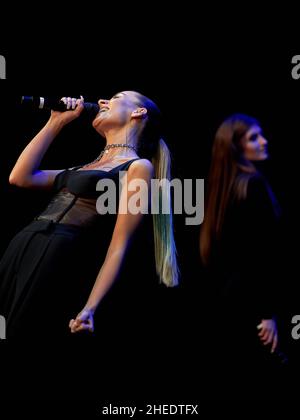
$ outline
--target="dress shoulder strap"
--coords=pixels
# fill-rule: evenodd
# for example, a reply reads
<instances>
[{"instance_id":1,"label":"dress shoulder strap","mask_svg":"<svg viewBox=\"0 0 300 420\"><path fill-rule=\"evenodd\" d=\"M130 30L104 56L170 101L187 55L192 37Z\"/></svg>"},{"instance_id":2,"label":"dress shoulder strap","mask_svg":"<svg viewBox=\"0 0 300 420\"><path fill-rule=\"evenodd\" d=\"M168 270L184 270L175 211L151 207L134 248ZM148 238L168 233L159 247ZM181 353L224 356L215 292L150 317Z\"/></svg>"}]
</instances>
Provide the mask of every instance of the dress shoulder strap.
<instances>
[{"instance_id":1,"label":"dress shoulder strap","mask_svg":"<svg viewBox=\"0 0 300 420\"><path fill-rule=\"evenodd\" d=\"M118 169L119 171L122 170L128 170L128 169L134 161L142 159L140 158L136 158L134 159L133 159L129 161L125 162L117 167L113 169L119 168Z\"/></svg>"}]
</instances>

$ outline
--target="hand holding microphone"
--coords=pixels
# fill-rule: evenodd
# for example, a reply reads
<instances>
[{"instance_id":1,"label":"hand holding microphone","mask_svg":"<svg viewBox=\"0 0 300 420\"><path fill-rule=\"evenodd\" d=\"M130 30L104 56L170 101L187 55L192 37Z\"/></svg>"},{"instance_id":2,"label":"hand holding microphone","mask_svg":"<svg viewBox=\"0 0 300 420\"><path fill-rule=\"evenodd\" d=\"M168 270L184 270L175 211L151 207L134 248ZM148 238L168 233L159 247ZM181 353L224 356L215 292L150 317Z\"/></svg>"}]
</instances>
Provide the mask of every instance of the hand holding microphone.
<instances>
[{"instance_id":1,"label":"hand holding microphone","mask_svg":"<svg viewBox=\"0 0 300 420\"><path fill-rule=\"evenodd\" d=\"M80 99L68 97L64 97L59 101L63 104L65 109L61 111L57 110L51 110L51 115L50 120L55 121L53 120L58 121L63 125L65 125L77 118L78 118L84 109L84 98L80 95Z\"/></svg>"},{"instance_id":2,"label":"hand holding microphone","mask_svg":"<svg viewBox=\"0 0 300 420\"><path fill-rule=\"evenodd\" d=\"M31 109L49 110L53 110L62 112L67 111L70 107L68 109L65 99L72 100L72 98L63 98L59 100L51 98L34 96L22 96L20 101L21 105ZM95 103L84 102L84 111L92 115L96 115L99 111L99 105Z\"/></svg>"},{"instance_id":3,"label":"hand holding microphone","mask_svg":"<svg viewBox=\"0 0 300 420\"><path fill-rule=\"evenodd\" d=\"M61 117L63 121L69 122L78 117L81 113L86 116L90 118L94 118L100 110L99 105L95 103L84 102L83 96L81 99L68 97L64 97L59 100L52 98L33 96L21 96L21 105L27 108L32 109L57 111L59 114L51 114L56 116L61 113L68 113L67 115ZM70 115L68 111L72 112L72 118Z\"/></svg>"},{"instance_id":4,"label":"hand holding microphone","mask_svg":"<svg viewBox=\"0 0 300 420\"><path fill-rule=\"evenodd\" d=\"M29 109L47 110L51 110L51 114L50 121L57 121L61 124L64 125L79 117L82 114L90 118L94 118L100 110L99 105L95 103L84 102L84 99L81 95L80 99L68 97L64 97L59 100L51 98L32 96L21 96L21 105Z\"/></svg>"}]
</instances>

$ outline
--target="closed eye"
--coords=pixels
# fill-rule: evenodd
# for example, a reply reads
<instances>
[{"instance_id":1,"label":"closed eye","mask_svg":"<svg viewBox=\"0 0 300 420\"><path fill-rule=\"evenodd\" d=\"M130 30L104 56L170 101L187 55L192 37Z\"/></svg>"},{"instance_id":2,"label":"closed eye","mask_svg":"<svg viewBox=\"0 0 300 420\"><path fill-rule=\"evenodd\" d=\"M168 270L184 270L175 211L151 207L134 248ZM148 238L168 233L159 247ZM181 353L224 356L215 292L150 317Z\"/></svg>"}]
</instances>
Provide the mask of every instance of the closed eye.
<instances>
[{"instance_id":1,"label":"closed eye","mask_svg":"<svg viewBox=\"0 0 300 420\"><path fill-rule=\"evenodd\" d=\"M121 93L117 93L119 94L115 94L111 99L114 99L119 98L125 95Z\"/></svg>"},{"instance_id":2,"label":"closed eye","mask_svg":"<svg viewBox=\"0 0 300 420\"><path fill-rule=\"evenodd\" d=\"M254 134L250 136L249 140L251 141L255 141L257 138L257 134Z\"/></svg>"}]
</instances>

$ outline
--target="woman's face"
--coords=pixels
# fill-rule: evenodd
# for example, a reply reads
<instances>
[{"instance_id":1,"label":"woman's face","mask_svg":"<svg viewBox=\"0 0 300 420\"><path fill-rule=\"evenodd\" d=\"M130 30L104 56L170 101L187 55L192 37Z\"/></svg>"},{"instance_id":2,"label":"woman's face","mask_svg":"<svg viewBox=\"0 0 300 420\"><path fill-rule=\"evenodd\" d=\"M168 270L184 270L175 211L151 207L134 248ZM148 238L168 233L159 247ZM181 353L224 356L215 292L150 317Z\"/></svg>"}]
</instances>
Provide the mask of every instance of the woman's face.
<instances>
[{"instance_id":1,"label":"woman's face","mask_svg":"<svg viewBox=\"0 0 300 420\"><path fill-rule=\"evenodd\" d=\"M100 99L98 102L100 110L96 117L93 121L92 125L100 134L104 134L105 131L115 128L120 128L127 124L130 120L132 116L133 111L138 108L135 102L136 98L135 93L130 91L116 93L110 100L104 99Z\"/></svg>"},{"instance_id":2,"label":"woman's face","mask_svg":"<svg viewBox=\"0 0 300 420\"><path fill-rule=\"evenodd\" d=\"M260 127L255 125L250 128L246 133L242 141L242 145L245 159L252 161L259 161L264 160L268 158L267 141L262 134L262 131Z\"/></svg>"}]
</instances>

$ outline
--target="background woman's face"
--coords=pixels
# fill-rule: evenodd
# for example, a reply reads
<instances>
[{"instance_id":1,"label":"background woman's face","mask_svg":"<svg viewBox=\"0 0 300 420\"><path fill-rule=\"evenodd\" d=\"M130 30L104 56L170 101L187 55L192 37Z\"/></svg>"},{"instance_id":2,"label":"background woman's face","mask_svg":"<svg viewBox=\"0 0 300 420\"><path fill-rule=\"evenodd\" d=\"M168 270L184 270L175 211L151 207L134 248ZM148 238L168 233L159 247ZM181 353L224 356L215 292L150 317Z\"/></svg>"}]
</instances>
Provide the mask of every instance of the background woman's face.
<instances>
[{"instance_id":1,"label":"background woman's face","mask_svg":"<svg viewBox=\"0 0 300 420\"><path fill-rule=\"evenodd\" d=\"M262 134L262 129L258 126L252 126L246 133L242 141L243 151L244 149L244 156L247 160L252 161L259 161L264 160L268 158L267 141Z\"/></svg>"}]
</instances>

